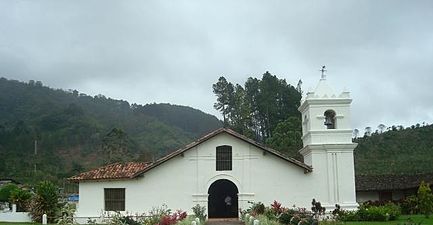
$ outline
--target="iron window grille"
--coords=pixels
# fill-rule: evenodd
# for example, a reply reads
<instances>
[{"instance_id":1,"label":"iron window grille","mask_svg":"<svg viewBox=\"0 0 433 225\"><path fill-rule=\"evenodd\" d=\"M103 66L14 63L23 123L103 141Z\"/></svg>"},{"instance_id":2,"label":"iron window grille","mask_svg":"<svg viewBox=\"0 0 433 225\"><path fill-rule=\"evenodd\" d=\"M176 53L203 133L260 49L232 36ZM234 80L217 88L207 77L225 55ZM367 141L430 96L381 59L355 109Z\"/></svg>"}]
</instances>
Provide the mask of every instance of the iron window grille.
<instances>
[{"instance_id":1,"label":"iron window grille","mask_svg":"<svg viewBox=\"0 0 433 225\"><path fill-rule=\"evenodd\" d=\"M232 147L230 146L218 146L216 149L216 170L219 171L225 171L232 170Z\"/></svg>"},{"instance_id":2,"label":"iron window grille","mask_svg":"<svg viewBox=\"0 0 433 225\"><path fill-rule=\"evenodd\" d=\"M106 211L125 211L125 188L105 188L104 190L105 210Z\"/></svg>"}]
</instances>

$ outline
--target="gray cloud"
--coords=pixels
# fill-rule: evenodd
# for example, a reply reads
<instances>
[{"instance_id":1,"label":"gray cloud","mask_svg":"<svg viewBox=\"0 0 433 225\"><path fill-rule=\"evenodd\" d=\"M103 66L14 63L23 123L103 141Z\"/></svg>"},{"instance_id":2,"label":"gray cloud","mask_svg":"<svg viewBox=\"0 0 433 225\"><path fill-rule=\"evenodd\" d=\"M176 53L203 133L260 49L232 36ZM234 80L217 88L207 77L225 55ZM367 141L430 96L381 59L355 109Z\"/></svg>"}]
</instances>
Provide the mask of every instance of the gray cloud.
<instances>
[{"instance_id":1,"label":"gray cloud","mask_svg":"<svg viewBox=\"0 0 433 225\"><path fill-rule=\"evenodd\" d=\"M9 1L0 1L0 75L11 79L26 80L35 79L55 88L74 89L93 95L99 94L143 104L153 102L166 102L191 106L212 114L219 115L212 107L215 100L210 86L222 75L232 82L243 84L249 76L259 77L268 70L294 85L300 77L304 80L304 88L314 87L320 75L318 70L322 64L328 66L328 79L336 91L345 87L353 93L353 126L362 129L367 126L402 124L406 126L419 122L433 123L433 92L431 88L433 81L433 30L430 23L433 19L433 3L429 1L303 1L299 2L279 1L72 1Z\"/></svg>"}]
</instances>

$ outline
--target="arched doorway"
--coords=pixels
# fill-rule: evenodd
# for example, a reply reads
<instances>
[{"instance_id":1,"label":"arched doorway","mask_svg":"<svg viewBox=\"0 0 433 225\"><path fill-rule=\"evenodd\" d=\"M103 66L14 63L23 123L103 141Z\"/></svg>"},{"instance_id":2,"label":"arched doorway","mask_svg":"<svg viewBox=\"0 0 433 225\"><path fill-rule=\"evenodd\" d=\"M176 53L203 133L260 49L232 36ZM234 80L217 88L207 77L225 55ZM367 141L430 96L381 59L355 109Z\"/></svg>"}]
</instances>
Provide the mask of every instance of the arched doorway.
<instances>
[{"instance_id":1,"label":"arched doorway","mask_svg":"<svg viewBox=\"0 0 433 225\"><path fill-rule=\"evenodd\" d=\"M208 218L238 218L238 189L234 183L228 180L224 179L220 179L211 184L208 191L209 196L208 197Z\"/></svg>"}]
</instances>

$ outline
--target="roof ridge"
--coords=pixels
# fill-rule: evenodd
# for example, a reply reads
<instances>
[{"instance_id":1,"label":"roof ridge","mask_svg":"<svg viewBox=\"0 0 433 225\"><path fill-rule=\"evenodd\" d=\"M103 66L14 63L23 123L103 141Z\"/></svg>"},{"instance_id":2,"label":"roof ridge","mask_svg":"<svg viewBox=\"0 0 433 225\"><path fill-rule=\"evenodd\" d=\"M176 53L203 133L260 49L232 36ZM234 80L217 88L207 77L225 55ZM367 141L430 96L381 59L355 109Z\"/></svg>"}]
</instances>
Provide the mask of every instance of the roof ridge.
<instances>
[{"instance_id":1,"label":"roof ridge","mask_svg":"<svg viewBox=\"0 0 433 225\"><path fill-rule=\"evenodd\" d=\"M244 141L258 148L268 152L278 157L304 169L305 173L311 172L313 168L310 166L300 161L290 157L288 157L279 152L260 143L237 132L229 128L223 127L215 130L204 135L192 142L170 153L159 159L154 162L128 162L123 163L119 162L113 163L102 167L96 168L90 171L85 172L67 179L71 181L85 180L87 179L80 179L80 175L82 177L88 174L96 173L99 171L104 171L104 169L108 169L112 166L120 165L122 171L126 170L125 173L129 172L126 167L129 167L130 163L134 163L134 165L141 163L143 166L132 172L127 176L124 175L120 177L110 177L112 179L129 178L135 178L148 171L181 154L198 145L203 143L211 138L224 132L235 137ZM93 178L96 179L111 179L110 178Z\"/></svg>"}]
</instances>

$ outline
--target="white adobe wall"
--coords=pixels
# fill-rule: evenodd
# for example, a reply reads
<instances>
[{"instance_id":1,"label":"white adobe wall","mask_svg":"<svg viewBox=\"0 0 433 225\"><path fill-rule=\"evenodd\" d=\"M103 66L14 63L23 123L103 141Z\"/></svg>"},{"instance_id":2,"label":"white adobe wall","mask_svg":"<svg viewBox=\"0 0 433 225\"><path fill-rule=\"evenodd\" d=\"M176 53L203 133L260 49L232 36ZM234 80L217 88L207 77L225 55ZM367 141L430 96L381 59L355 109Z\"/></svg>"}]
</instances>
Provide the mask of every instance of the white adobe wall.
<instances>
[{"instance_id":1,"label":"white adobe wall","mask_svg":"<svg viewBox=\"0 0 433 225\"><path fill-rule=\"evenodd\" d=\"M16 208L17 208L16 204L12 204L12 209L13 210L0 212L0 222L4 222L23 223L27 223L32 222L31 216L30 216L28 212L16 212Z\"/></svg>"},{"instance_id":2,"label":"white adobe wall","mask_svg":"<svg viewBox=\"0 0 433 225\"><path fill-rule=\"evenodd\" d=\"M327 191L319 200L320 200L323 206L330 210L334 209L335 204L339 204L343 209L350 210L356 209L358 205L356 201L355 185L353 149L357 144L323 144L321 145L313 145L305 146L300 152L304 157L306 164L313 166L313 180L317 181L316 188Z\"/></svg>"},{"instance_id":3,"label":"white adobe wall","mask_svg":"<svg viewBox=\"0 0 433 225\"><path fill-rule=\"evenodd\" d=\"M219 179L228 179L238 186L239 194L239 208L246 209L249 205L247 201L260 201L268 205L275 200L282 202L284 206L295 206L310 208L312 198L322 201L327 198L328 194L326 187L326 174L321 174L317 171L305 174L303 169L297 166L247 143L230 135L223 133L189 150L182 156L178 156L145 173L144 177L132 180L97 182L82 182L79 187L80 197L79 204L76 216L83 218L100 216L104 208L104 188L126 188L126 198L125 203L126 211L133 214L146 212L157 206L165 204L172 209L182 209L191 213L191 207L198 203L207 207L208 189L213 182ZM216 147L222 145L232 145L233 167L232 171L216 171Z\"/></svg>"}]
</instances>

